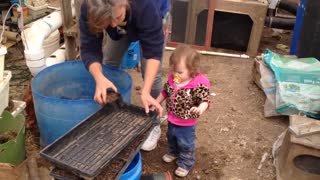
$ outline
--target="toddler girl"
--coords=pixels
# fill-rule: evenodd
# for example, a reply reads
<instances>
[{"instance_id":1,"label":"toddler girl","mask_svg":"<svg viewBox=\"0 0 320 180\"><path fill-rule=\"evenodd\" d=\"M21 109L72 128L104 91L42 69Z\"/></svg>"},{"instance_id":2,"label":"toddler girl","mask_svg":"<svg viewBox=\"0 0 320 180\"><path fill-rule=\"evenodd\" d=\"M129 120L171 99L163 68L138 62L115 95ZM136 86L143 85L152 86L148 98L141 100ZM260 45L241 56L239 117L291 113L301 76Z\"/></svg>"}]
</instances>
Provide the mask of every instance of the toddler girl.
<instances>
[{"instance_id":1,"label":"toddler girl","mask_svg":"<svg viewBox=\"0 0 320 180\"><path fill-rule=\"evenodd\" d=\"M167 133L168 149L168 153L161 158L166 162L169 163L177 159L176 163L178 167L175 171L175 174L180 177L186 177L195 162L195 127L199 117L208 107L210 103L209 98L210 81L204 75L199 72L200 60L200 55L193 49L186 45L181 45L171 54L170 61L171 73L168 78L161 93L156 100L160 103L166 99L166 107L168 114L168 128Z\"/></svg>"}]
</instances>

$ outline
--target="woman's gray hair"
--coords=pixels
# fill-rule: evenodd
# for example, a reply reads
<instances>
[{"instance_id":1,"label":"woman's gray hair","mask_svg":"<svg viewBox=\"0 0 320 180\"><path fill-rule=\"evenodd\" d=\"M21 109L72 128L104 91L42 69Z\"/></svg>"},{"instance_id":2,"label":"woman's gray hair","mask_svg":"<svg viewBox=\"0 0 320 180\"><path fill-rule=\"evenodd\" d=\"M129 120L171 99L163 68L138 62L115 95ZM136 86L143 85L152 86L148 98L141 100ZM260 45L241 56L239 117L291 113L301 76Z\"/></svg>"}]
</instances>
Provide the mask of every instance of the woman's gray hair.
<instances>
[{"instance_id":1,"label":"woman's gray hair","mask_svg":"<svg viewBox=\"0 0 320 180\"><path fill-rule=\"evenodd\" d=\"M87 17L88 15L88 21L90 30L95 33L102 32L104 28L105 28L111 23L113 15L113 8L116 4L120 5L129 6L128 0L86 0L86 3L88 11Z\"/></svg>"}]
</instances>

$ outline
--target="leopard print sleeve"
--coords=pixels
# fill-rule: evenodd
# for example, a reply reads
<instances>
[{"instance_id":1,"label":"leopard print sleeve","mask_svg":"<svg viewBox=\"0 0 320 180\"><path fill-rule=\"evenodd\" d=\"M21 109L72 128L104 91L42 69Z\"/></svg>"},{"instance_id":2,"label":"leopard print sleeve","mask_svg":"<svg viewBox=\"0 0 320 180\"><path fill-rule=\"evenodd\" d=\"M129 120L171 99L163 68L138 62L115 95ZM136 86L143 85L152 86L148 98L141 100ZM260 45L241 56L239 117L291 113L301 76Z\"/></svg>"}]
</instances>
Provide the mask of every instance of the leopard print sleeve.
<instances>
[{"instance_id":1,"label":"leopard print sleeve","mask_svg":"<svg viewBox=\"0 0 320 180\"><path fill-rule=\"evenodd\" d=\"M168 96L168 85L169 87L168 82L164 84L163 89L161 92L161 93L163 96L163 97L167 98Z\"/></svg>"},{"instance_id":2,"label":"leopard print sleeve","mask_svg":"<svg viewBox=\"0 0 320 180\"><path fill-rule=\"evenodd\" d=\"M210 92L208 87L202 84L200 84L195 88L193 90L193 95L194 103L197 107L198 106L203 102L207 102L209 106L210 104Z\"/></svg>"}]
</instances>

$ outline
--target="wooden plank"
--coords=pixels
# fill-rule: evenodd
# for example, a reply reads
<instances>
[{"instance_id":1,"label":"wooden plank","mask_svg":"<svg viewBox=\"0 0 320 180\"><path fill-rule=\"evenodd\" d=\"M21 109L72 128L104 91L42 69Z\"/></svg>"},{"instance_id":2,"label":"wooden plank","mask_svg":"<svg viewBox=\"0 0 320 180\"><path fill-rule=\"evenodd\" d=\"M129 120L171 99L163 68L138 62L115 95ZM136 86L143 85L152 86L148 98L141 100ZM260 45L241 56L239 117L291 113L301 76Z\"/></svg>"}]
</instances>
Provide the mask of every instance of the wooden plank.
<instances>
[{"instance_id":1,"label":"wooden plank","mask_svg":"<svg viewBox=\"0 0 320 180\"><path fill-rule=\"evenodd\" d=\"M208 15L207 26L206 33L205 44L205 48L206 50L210 50L211 46L211 41L212 37L213 27L214 13L216 5L215 0L210 0L209 3Z\"/></svg>"},{"instance_id":2,"label":"wooden plank","mask_svg":"<svg viewBox=\"0 0 320 180\"><path fill-rule=\"evenodd\" d=\"M186 38L186 42L189 44L195 44L195 40L198 21L198 16L202 10L208 9L209 5L209 0L192 0L192 6L190 9L190 17L188 21L190 22L188 27L187 29Z\"/></svg>"},{"instance_id":3,"label":"wooden plank","mask_svg":"<svg viewBox=\"0 0 320 180\"><path fill-rule=\"evenodd\" d=\"M64 35L66 35L68 37L73 37L77 38L78 34L78 25L76 24L74 24L71 28L64 30Z\"/></svg>"},{"instance_id":4,"label":"wooden plank","mask_svg":"<svg viewBox=\"0 0 320 180\"><path fill-rule=\"evenodd\" d=\"M79 23L80 11L81 5L83 2L83 0L77 0L73 2L75 3L74 7L75 5L76 15L76 24L77 34L78 34L76 39L76 43L79 50L80 44L80 31L78 21ZM79 55L79 52L78 53Z\"/></svg>"},{"instance_id":5,"label":"wooden plank","mask_svg":"<svg viewBox=\"0 0 320 180\"><path fill-rule=\"evenodd\" d=\"M188 10L187 15L186 26L185 39L185 43L191 43L190 40L190 30L192 15L192 10L194 7L193 8L194 4L193 6L194 1L192 0L188 0Z\"/></svg>"},{"instance_id":6,"label":"wooden plank","mask_svg":"<svg viewBox=\"0 0 320 180\"><path fill-rule=\"evenodd\" d=\"M74 24L72 13L71 0L60 0L61 10L62 13L63 27L66 32L69 32L73 30L70 30ZM63 37L65 38L66 54L66 59L69 60L75 59L77 54L77 46L75 37L71 37L66 35Z\"/></svg>"}]
</instances>

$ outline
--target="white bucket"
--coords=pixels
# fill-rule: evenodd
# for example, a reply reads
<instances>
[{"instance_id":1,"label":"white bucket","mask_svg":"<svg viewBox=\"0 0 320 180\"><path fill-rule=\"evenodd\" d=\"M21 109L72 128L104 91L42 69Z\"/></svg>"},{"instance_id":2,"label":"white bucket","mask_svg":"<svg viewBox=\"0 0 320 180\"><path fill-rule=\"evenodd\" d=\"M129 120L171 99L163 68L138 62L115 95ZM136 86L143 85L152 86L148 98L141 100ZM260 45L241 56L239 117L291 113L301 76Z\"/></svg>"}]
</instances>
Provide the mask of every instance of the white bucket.
<instances>
[{"instance_id":1,"label":"white bucket","mask_svg":"<svg viewBox=\"0 0 320 180\"><path fill-rule=\"evenodd\" d=\"M0 117L4 109L8 106L9 100L9 83L12 76L11 71L4 71L4 79L0 81Z\"/></svg>"},{"instance_id":2,"label":"white bucket","mask_svg":"<svg viewBox=\"0 0 320 180\"><path fill-rule=\"evenodd\" d=\"M42 49L40 50L34 51L26 50L24 51L26 60L26 63L32 75L35 76L35 75L46 67L45 63L44 50Z\"/></svg>"},{"instance_id":3,"label":"white bucket","mask_svg":"<svg viewBox=\"0 0 320 180\"><path fill-rule=\"evenodd\" d=\"M45 55L45 57L48 57L57 50L60 46L59 41L60 43L60 35L59 30L57 30L53 32L44 40L43 47Z\"/></svg>"},{"instance_id":4,"label":"white bucket","mask_svg":"<svg viewBox=\"0 0 320 180\"><path fill-rule=\"evenodd\" d=\"M7 52L7 48L4 46L0 45L0 81L2 81L4 76L4 67L5 55Z\"/></svg>"}]
</instances>

